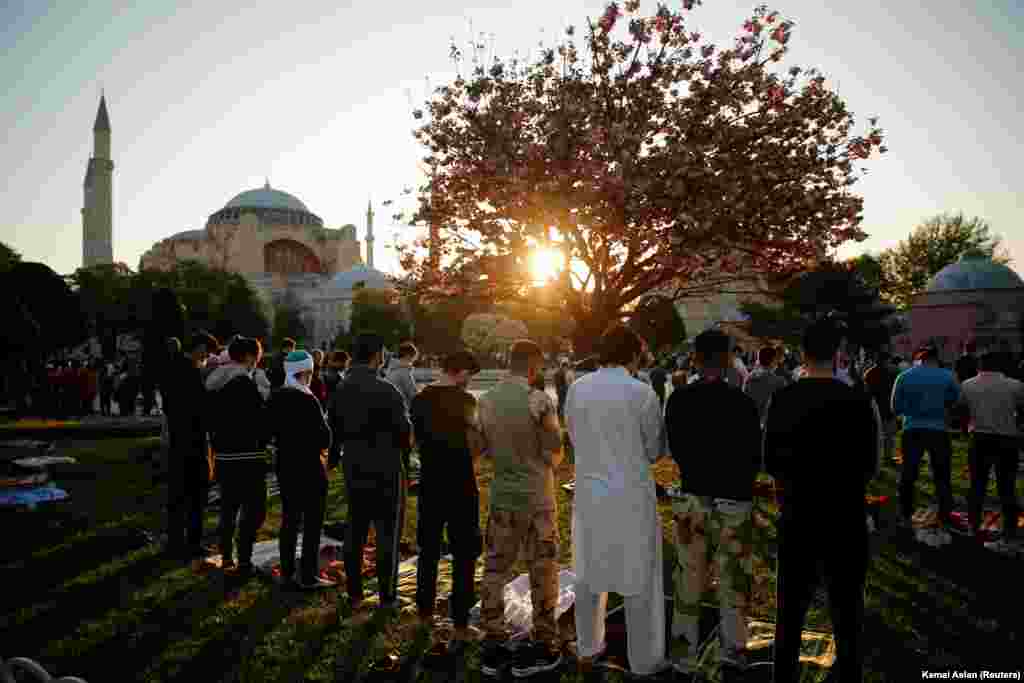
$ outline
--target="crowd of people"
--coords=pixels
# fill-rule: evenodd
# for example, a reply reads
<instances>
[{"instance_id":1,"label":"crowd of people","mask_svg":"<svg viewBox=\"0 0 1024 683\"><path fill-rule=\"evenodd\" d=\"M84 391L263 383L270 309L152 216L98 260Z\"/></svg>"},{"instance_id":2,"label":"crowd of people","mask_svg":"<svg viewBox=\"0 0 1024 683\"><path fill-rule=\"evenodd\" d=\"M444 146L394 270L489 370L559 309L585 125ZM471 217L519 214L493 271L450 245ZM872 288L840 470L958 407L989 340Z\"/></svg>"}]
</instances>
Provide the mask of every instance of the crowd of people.
<instances>
[{"instance_id":1,"label":"crowd of people","mask_svg":"<svg viewBox=\"0 0 1024 683\"><path fill-rule=\"evenodd\" d=\"M450 611L456 628L451 650L482 636L481 671L493 677L507 667L519 679L560 667L563 643L556 618L560 545L555 475L564 453L563 426L574 453L576 480L571 532L575 574L577 653L585 665L598 665L606 651L605 620L608 592L624 596L630 668L639 677L668 671L693 672L697 667L699 606L711 558L718 568L723 667L749 667L746 631L753 577L753 499L758 473L769 473L783 493L778 556L778 620L774 652L775 681L796 680L803 622L817 583L824 580L832 612L841 680L861 680L863 588L869 561L865 492L883 457L892 457L897 418L904 419L901 523L909 525L921 455L929 454L943 519L951 512L948 411L961 412L972 435L970 520L976 531L990 467L995 467L1006 523L1002 545L1016 547L1016 501L1013 496L1024 385L998 371L1007 361L997 354L982 354L970 379L966 360L954 372L939 368L935 349L921 349L914 366L903 371L884 354L862 372L842 367L842 324L828 318L812 324L803 335L801 363L771 347L762 348L748 372L727 334L713 329L699 335L686 364L652 365L643 341L623 325L612 328L600 340L599 368L576 378L567 362L555 371L555 401L544 390L545 357L539 345L525 339L512 344L507 375L477 399L467 388L481 366L470 352L458 351L443 358L440 380L420 390L413 373L418 349L405 343L385 371L383 341L373 334L359 335L350 352L307 353L288 340L268 363L258 340L236 336L224 350L208 333L196 334L185 346L172 339L174 360L162 390L170 435L169 551L190 560L200 556L206 487L215 479L221 487L220 552L225 572L251 573L254 541L266 517L266 473L275 468L282 496L281 581L302 589L331 588L335 583L319 574L318 553L331 471L341 466L349 512L344 539L345 590L356 620L365 619L363 556L371 523L375 530L379 610L397 609L399 545L404 524L410 452L419 451L416 604L423 627L434 627L438 568L445 536L454 564ZM503 597L513 566L521 556L529 568L533 628L528 646L509 650ZM672 549L664 550L651 463L672 457L683 474L672 508L676 531ZM666 640L662 552L676 553L672 629ZM480 527L479 464L484 456L494 462L486 529ZM481 603L481 632L468 625L478 591ZM483 555L483 580L475 586L475 566ZM301 565L296 560L298 533L302 534Z\"/></svg>"}]
</instances>

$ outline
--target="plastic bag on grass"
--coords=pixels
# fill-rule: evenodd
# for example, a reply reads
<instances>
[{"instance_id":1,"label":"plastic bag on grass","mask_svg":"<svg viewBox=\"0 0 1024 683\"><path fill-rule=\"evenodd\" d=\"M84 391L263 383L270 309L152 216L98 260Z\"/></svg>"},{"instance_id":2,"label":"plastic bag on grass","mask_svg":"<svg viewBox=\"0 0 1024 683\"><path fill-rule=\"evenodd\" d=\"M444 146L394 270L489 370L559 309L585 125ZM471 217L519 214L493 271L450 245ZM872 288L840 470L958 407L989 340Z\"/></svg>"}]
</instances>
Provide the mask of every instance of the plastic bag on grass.
<instances>
[{"instance_id":1,"label":"plastic bag on grass","mask_svg":"<svg viewBox=\"0 0 1024 683\"><path fill-rule=\"evenodd\" d=\"M521 640L527 638L532 628L532 604L528 574L522 574L506 585L504 590L505 610L505 624L512 634L511 640ZM575 572L564 569L559 572L559 595L555 616L556 620L572 607L575 601ZM476 625L480 624L481 603L478 602L470 611L470 623Z\"/></svg>"}]
</instances>

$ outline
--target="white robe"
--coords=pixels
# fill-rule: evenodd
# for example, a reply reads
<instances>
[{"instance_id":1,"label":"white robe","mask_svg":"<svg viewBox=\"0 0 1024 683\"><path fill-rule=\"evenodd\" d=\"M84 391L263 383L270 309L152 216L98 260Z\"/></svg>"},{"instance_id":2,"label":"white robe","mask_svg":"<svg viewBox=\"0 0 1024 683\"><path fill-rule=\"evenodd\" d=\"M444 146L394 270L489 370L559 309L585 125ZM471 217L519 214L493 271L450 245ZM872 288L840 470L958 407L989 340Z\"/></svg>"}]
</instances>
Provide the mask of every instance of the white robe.
<instances>
[{"instance_id":1,"label":"white robe","mask_svg":"<svg viewBox=\"0 0 1024 683\"><path fill-rule=\"evenodd\" d=\"M661 576L661 527L656 505L655 485L649 466L666 451L664 426L660 402L650 386L630 377L624 368L602 368L575 381L568 394L565 411L569 435L574 448L576 477L573 531L574 562L577 579L595 593L614 592L627 596L636 596L650 589L655 576Z\"/></svg>"}]
</instances>

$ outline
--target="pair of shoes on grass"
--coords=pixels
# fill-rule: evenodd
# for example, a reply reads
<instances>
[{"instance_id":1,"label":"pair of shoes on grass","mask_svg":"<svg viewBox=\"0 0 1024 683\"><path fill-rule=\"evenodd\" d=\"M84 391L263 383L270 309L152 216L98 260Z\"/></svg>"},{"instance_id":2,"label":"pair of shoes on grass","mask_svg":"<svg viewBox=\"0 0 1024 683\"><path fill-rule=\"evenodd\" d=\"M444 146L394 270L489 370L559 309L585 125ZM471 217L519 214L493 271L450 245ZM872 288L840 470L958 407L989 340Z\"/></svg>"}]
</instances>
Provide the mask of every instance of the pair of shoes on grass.
<instances>
[{"instance_id":1,"label":"pair of shoes on grass","mask_svg":"<svg viewBox=\"0 0 1024 683\"><path fill-rule=\"evenodd\" d=\"M502 640L490 639L484 643L481 659L481 670L484 675L497 678L507 663L511 662L511 673L514 678L525 678L542 673L553 671L562 665L563 659L561 652L544 643L529 642L512 651Z\"/></svg>"},{"instance_id":2,"label":"pair of shoes on grass","mask_svg":"<svg viewBox=\"0 0 1024 683\"><path fill-rule=\"evenodd\" d=\"M1024 555L1024 543L1019 539L1009 540L1004 537L994 541L984 543L984 548L1002 555L1015 556Z\"/></svg>"}]
</instances>

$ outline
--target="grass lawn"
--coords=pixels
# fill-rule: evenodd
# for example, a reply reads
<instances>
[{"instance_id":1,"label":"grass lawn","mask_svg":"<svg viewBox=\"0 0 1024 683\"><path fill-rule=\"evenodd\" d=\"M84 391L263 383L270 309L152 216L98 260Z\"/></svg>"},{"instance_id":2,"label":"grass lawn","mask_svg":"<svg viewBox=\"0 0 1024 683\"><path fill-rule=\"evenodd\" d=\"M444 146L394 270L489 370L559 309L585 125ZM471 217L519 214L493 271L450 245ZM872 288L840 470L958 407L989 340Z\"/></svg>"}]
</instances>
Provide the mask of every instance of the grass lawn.
<instances>
[{"instance_id":1,"label":"grass lawn","mask_svg":"<svg viewBox=\"0 0 1024 683\"><path fill-rule=\"evenodd\" d=\"M416 680L411 664L426 646L408 616L388 625L374 621L356 630L346 625L347 605L343 593L290 594L261 579L227 580L219 572L196 576L189 567L162 558L157 547L143 544L139 530L159 530L164 489L152 481L153 468L145 456L158 446L158 438L122 438L99 441L64 442L59 451L77 458L80 464L59 469L58 482L73 493L75 511L83 520L79 531L61 537L9 523L4 526L3 590L0 594L0 657L27 656L37 659L54 675L78 675L89 681L257 681ZM893 496L883 513L883 530L874 537L874 553L867 590L866 638L868 681L918 680L922 669L1001 670L1019 663L1020 620L1017 584L1022 564L996 556L961 539L940 550L923 546L885 525L895 515L898 466L887 463L871 492ZM774 616L774 578L767 559L758 561L755 615L769 621ZM422 671L420 681L481 680L475 646L454 672ZM327 522L344 520L347 514L340 474L331 478ZM965 441L955 441L954 490L960 500L967 494ZM571 496L559 488L563 564L571 561L569 522ZM260 540L275 538L280 524L280 499L274 498ZM934 498L930 472L923 466L918 488L921 505ZM830 620L820 599L809 616L812 627L828 630ZM415 539L415 496L410 497L404 541ZM488 468L485 462L481 494L482 524L486 525ZM396 667L384 674L370 667L390 655ZM667 540L674 535L667 505L662 505ZM770 549L775 531L771 526L763 531L762 546ZM564 463L559 480L572 478L572 463ZM584 680L571 671L553 680ZM206 528L215 529L215 514L209 514ZM665 545L665 558L673 558L671 545ZM771 518L771 505L761 504Z\"/></svg>"}]
</instances>

